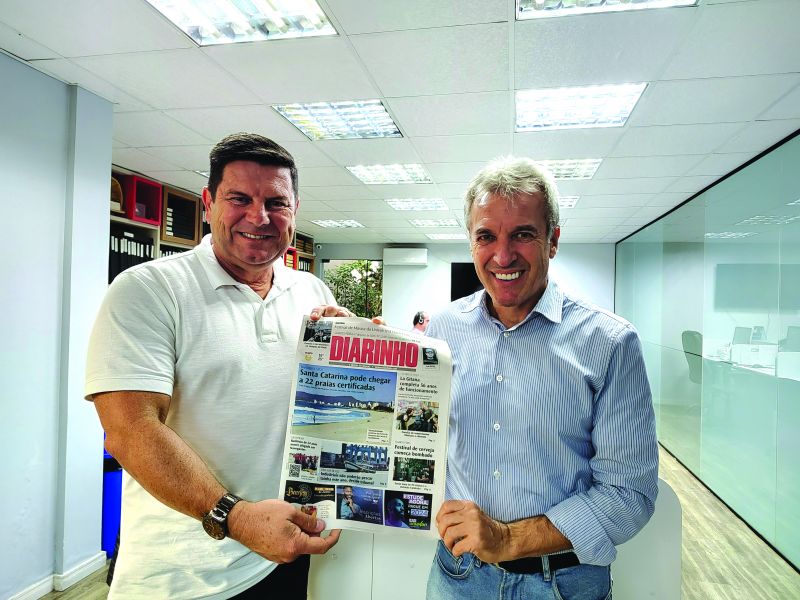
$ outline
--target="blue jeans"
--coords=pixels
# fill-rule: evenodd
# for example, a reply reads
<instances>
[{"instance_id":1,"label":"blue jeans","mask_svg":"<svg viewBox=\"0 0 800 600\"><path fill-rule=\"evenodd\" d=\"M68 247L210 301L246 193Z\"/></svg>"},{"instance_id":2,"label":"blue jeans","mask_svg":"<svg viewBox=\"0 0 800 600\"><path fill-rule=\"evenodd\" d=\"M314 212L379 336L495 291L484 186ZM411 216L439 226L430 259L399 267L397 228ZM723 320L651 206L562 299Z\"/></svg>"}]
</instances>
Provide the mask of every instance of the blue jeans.
<instances>
[{"instance_id":1,"label":"blue jeans","mask_svg":"<svg viewBox=\"0 0 800 600\"><path fill-rule=\"evenodd\" d=\"M611 585L610 568L591 565L579 565L539 574L521 574L511 573L491 564L485 563L473 555L468 553L456 558L448 550L440 540L431 569L427 586L426 600L611 600Z\"/></svg>"}]
</instances>

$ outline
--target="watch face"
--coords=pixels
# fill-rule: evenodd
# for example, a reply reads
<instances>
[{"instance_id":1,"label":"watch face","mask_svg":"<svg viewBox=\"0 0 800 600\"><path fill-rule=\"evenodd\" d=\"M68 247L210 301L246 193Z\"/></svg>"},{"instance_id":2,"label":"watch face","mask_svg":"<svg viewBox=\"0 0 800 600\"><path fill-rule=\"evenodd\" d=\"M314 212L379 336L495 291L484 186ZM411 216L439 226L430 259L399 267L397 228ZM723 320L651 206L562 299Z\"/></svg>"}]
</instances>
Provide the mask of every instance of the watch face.
<instances>
[{"instance_id":1,"label":"watch face","mask_svg":"<svg viewBox=\"0 0 800 600\"><path fill-rule=\"evenodd\" d=\"M215 519L211 513L207 513L202 519L202 523L205 531L213 538L219 540L224 539L226 536L225 532L221 523Z\"/></svg>"}]
</instances>

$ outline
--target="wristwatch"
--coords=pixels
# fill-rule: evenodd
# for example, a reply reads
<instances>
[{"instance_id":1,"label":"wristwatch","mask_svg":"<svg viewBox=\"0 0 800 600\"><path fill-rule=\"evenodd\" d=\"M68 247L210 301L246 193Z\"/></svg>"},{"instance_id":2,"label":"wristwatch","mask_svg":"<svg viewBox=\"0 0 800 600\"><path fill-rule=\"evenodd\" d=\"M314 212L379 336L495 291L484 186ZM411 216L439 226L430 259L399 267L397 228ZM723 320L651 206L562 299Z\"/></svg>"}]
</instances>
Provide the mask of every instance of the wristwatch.
<instances>
[{"instance_id":1,"label":"wristwatch","mask_svg":"<svg viewBox=\"0 0 800 600\"><path fill-rule=\"evenodd\" d=\"M202 524L205 531L214 539L221 540L225 538L228 534L227 519L230 512L237 502L242 499L230 493L225 493L220 499L212 510L205 514L202 519Z\"/></svg>"}]
</instances>

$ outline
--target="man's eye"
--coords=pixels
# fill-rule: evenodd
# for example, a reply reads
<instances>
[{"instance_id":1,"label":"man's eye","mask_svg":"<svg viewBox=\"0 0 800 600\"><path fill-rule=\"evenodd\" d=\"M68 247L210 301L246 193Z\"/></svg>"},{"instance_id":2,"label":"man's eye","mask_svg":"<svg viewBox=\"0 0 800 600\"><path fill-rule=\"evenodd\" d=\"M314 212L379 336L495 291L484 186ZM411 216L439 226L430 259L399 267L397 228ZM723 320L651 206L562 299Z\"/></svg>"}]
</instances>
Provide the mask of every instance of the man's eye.
<instances>
[{"instance_id":1,"label":"man's eye","mask_svg":"<svg viewBox=\"0 0 800 600\"><path fill-rule=\"evenodd\" d=\"M475 239L476 243L483 244L490 242L493 239L491 235L487 234L480 234L475 237Z\"/></svg>"},{"instance_id":2,"label":"man's eye","mask_svg":"<svg viewBox=\"0 0 800 600\"><path fill-rule=\"evenodd\" d=\"M518 240L523 241L529 241L533 240L535 236L532 232L518 232L515 236Z\"/></svg>"},{"instance_id":3,"label":"man's eye","mask_svg":"<svg viewBox=\"0 0 800 600\"><path fill-rule=\"evenodd\" d=\"M290 208L290 203L287 201L269 201L267 204L267 210L281 210Z\"/></svg>"},{"instance_id":4,"label":"man's eye","mask_svg":"<svg viewBox=\"0 0 800 600\"><path fill-rule=\"evenodd\" d=\"M249 203L249 199L245 197L230 197L229 200L233 204L241 206L245 205Z\"/></svg>"}]
</instances>

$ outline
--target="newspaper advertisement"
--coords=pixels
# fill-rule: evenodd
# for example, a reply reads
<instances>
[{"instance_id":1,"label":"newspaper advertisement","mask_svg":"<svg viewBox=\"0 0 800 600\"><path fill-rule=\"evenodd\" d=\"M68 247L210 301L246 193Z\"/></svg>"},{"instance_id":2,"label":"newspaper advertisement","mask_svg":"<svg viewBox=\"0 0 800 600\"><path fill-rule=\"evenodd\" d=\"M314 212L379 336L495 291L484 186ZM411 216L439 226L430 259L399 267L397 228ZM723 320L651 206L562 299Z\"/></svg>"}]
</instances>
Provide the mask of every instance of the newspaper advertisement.
<instances>
[{"instance_id":1,"label":"newspaper advertisement","mask_svg":"<svg viewBox=\"0 0 800 600\"><path fill-rule=\"evenodd\" d=\"M434 519L444 498L447 434L451 378L451 354L446 342L385 326L379 326L364 318L323 318L316 322L305 317L296 357L296 376L293 384L280 488L283 499L324 520L327 527L377 532L407 530L438 538Z\"/></svg>"}]
</instances>

